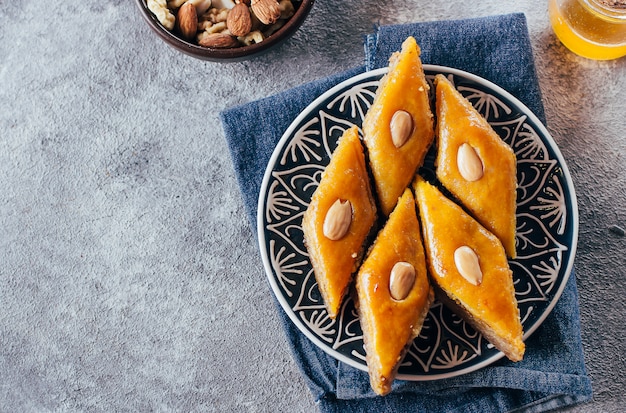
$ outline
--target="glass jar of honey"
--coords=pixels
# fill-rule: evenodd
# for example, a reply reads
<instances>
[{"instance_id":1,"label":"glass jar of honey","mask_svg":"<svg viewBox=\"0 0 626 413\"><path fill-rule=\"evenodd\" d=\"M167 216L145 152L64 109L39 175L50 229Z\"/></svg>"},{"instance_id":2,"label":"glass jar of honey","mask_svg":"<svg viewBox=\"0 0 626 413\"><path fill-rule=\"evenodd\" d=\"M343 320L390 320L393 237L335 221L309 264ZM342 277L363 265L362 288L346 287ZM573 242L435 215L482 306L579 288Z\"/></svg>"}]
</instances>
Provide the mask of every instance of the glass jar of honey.
<instances>
[{"instance_id":1,"label":"glass jar of honey","mask_svg":"<svg viewBox=\"0 0 626 413\"><path fill-rule=\"evenodd\" d=\"M595 60L607 60L626 56L626 0L549 0L549 16L555 34L566 47L578 55Z\"/></svg>"}]
</instances>

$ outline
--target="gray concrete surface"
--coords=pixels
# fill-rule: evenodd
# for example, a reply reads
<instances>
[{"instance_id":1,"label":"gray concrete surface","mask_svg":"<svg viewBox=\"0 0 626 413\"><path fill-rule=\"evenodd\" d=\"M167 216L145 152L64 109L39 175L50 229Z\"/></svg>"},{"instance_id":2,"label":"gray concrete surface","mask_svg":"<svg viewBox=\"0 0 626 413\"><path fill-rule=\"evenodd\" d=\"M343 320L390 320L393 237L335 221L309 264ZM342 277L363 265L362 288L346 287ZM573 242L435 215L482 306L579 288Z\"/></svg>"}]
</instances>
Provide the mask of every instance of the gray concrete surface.
<instances>
[{"instance_id":1,"label":"gray concrete surface","mask_svg":"<svg viewBox=\"0 0 626 413\"><path fill-rule=\"evenodd\" d=\"M263 412L312 412L316 409L286 346L235 178L218 117L219 111L362 63L362 38L374 25L480 16L520 11L527 15L549 126L573 174L580 210L580 240L576 262L586 363L594 386L594 402L568 410L574 412L621 412L626 404L625 324L626 306L626 239L608 231L611 225L626 227L626 60L593 62L572 55L555 38L548 24L547 3L532 0L467 2L459 0L425 2L353 0L338 2L317 1L308 21L290 42L260 58L230 65L203 62L176 52L151 33L131 1L44 2L28 0L3 3L0 15L0 259L0 412L220 411Z\"/></svg>"}]
</instances>

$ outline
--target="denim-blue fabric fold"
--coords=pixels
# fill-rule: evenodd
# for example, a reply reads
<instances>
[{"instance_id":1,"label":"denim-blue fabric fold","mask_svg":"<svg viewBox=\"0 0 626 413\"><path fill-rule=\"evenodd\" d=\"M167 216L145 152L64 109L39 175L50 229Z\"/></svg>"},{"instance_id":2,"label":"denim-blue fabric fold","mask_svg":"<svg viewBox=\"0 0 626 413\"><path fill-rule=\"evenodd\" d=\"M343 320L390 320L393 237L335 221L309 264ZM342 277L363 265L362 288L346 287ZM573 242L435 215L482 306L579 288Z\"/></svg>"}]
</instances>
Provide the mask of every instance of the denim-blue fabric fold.
<instances>
[{"instance_id":1,"label":"denim-blue fabric fold","mask_svg":"<svg viewBox=\"0 0 626 413\"><path fill-rule=\"evenodd\" d=\"M561 297L552 311L542 324L526 341L527 349L523 362L513 363L504 358L488 366L467 374L445 379L418 382L395 380L392 393L384 397L376 396L371 390L367 373L340 362L318 348L298 330L277 303L277 308L294 358L321 412L543 412L588 401L592 396L591 382L585 369L580 333L578 298L575 275L572 271ZM387 66L389 57L409 35L415 37L421 47L423 63L454 67L490 80L518 98L545 123L545 118L525 16L521 13L464 20L418 23L378 27L374 33L366 37L364 63L341 73L282 92L264 99L228 109L220 114L234 167L252 227L256 228L257 203L263 175L274 148L284 132L300 112L322 93L338 83L364 71ZM264 273L260 265L259 274Z\"/></svg>"}]
</instances>

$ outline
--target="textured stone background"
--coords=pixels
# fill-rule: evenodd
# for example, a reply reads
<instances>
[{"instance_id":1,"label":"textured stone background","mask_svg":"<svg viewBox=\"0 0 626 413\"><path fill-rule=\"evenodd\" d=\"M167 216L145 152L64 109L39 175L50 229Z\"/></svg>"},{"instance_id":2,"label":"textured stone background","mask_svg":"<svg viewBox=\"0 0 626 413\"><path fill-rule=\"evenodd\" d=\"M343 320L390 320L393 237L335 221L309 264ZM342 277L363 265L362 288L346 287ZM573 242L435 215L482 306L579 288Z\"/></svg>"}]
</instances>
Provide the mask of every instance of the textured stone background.
<instances>
[{"instance_id":1,"label":"textured stone background","mask_svg":"<svg viewBox=\"0 0 626 413\"><path fill-rule=\"evenodd\" d=\"M527 16L549 126L572 172L580 207L580 243L576 262L586 360L595 391L595 402L570 410L576 412L619 412L626 404L625 322L626 306L626 239L609 232L610 225L626 226L626 61L592 62L572 55L556 40L549 27L546 3L533 0L503 1L317 1L309 19L294 38L272 53L243 63L221 64L199 61L176 52L151 33L132 1L110 0L77 2L3 1L0 17L0 250L0 412L91 411L183 411L312 412L316 409L285 343L251 228L246 217L218 117L219 111L360 64L363 57L362 39L375 25L525 12Z\"/></svg>"}]
</instances>

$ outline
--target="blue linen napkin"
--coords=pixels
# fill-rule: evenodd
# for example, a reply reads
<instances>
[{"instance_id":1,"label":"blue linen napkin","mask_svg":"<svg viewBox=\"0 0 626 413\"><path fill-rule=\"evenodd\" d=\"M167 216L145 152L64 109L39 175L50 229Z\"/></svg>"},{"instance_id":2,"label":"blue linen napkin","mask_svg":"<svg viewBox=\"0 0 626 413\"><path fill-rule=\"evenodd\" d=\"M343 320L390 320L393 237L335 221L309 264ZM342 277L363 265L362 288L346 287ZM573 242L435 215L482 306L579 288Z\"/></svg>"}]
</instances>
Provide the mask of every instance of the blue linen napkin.
<instances>
[{"instance_id":1,"label":"blue linen napkin","mask_svg":"<svg viewBox=\"0 0 626 413\"><path fill-rule=\"evenodd\" d=\"M377 396L371 391L367 373L339 362L319 349L295 327L280 307L279 312L295 360L299 366L321 412L400 412L404 411L445 412L502 412L507 411L542 412L587 401L592 397L591 381L586 374L580 336L578 301L575 277L572 273L556 306L538 330L528 338L525 359L515 364L504 359L477 371L453 378L424 382L395 380L392 393L384 397ZM225 110L221 118L231 155L252 226L255 228L257 202L264 171L276 144L293 119L313 100L332 86L363 71L387 66L390 54L399 49L403 40L412 34L421 46L423 63L450 66L470 72L494 82L521 100L545 123L545 118L524 14L513 14L466 20L420 23L380 27L365 39L365 64L336 75L307 84L258 101ZM241 119L251 119L255 121L242 123Z\"/></svg>"}]
</instances>

